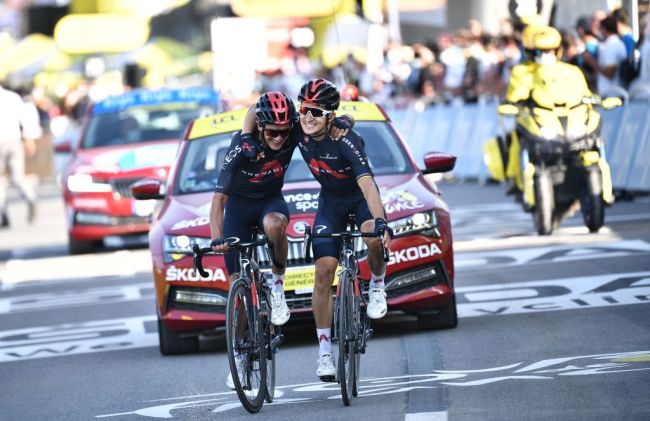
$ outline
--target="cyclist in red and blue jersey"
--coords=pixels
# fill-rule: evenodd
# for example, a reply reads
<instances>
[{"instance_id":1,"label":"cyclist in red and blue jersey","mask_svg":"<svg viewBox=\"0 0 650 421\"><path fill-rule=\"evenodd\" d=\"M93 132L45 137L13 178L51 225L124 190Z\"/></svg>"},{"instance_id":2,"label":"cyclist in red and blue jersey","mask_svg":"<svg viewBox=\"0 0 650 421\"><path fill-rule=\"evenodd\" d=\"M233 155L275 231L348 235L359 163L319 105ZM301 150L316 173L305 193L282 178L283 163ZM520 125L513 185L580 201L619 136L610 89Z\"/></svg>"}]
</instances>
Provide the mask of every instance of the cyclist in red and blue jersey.
<instances>
[{"instance_id":1,"label":"cyclist in red and blue jersey","mask_svg":"<svg viewBox=\"0 0 650 421\"><path fill-rule=\"evenodd\" d=\"M302 130L302 138L297 139L299 150L315 178L322 185L318 208L314 223L314 232L325 233L345 230L348 214L354 211L360 231L384 232L383 240L376 238L363 238L368 248L368 260L371 271L369 290L368 317L375 319L383 317L387 310L384 280L387 265L382 259L381 240L387 248L393 231L388 227L380 195L365 153L363 139L352 130L338 141L333 141L328 135L328 129L340 104L340 93L332 83L323 79L314 79L302 86L298 99L300 103L300 129L292 129L292 134ZM312 305L319 344L319 354L317 374L322 381L334 381L336 373L331 342L331 327L333 315L333 304L331 291L339 256L340 239L326 238L314 238L313 245L315 264L315 282L312 299Z\"/></svg>"},{"instance_id":2,"label":"cyclist in red and blue jersey","mask_svg":"<svg viewBox=\"0 0 650 421\"><path fill-rule=\"evenodd\" d=\"M227 253L228 247L224 240L231 237L239 238L244 242L252 240L252 227L256 226L263 230L273 248L278 266L272 266L272 279L268 281L271 289L271 322L275 325L282 325L288 321L290 314L284 295L283 286L288 244L285 230L289 220L289 210L281 191L284 175L294 150L293 142L288 142L289 133L295 120L295 108L292 100L280 92L269 92L260 96L255 106L257 129L255 133L235 133L224 159L213 198L210 214L211 244L214 251L226 253L224 257L231 284L239 271L239 263L235 253ZM226 383L229 388L234 389L233 376L229 372Z\"/></svg>"},{"instance_id":3,"label":"cyclist in red and blue jersey","mask_svg":"<svg viewBox=\"0 0 650 421\"><path fill-rule=\"evenodd\" d=\"M336 117L336 111L340 104L340 91L330 82L324 79L314 79L302 86L298 99L300 104L300 124L293 125L290 136L296 144L315 178L321 185L318 208L314 224L315 232L326 233L344 230L349 212L355 212L358 227L363 231L384 232L383 242L388 247L392 231L388 227L380 195L366 157L362 138L351 130L335 141L330 135L333 127L350 129L355 121L349 116ZM339 258L340 240L329 238L315 238L313 244L315 263L315 283L312 298L312 305L319 344L319 356L317 374L323 381L333 381L335 377L335 368L331 342L331 327L333 315L333 304L331 290ZM374 238L363 238L368 248L368 259L371 271L369 295L368 316L374 319L383 317L387 310L384 280L386 269L382 256L380 239ZM243 133L252 130L251 115L250 111L244 123Z\"/></svg>"},{"instance_id":4,"label":"cyclist in red and blue jersey","mask_svg":"<svg viewBox=\"0 0 650 421\"><path fill-rule=\"evenodd\" d=\"M283 93L275 91L262 94L255 105L257 128L255 133L235 133L225 156L213 198L210 216L210 224L213 249L218 252L228 252L228 247L224 242L225 238L236 237L249 242L252 238L251 227L256 226L263 230L272 245L279 267L274 265L272 269L271 292L272 311L271 320L274 325L283 325L289 318L289 310L284 297L283 283L288 247L286 229L289 219L288 207L281 192L285 172L291 160L294 148L293 143L287 140L295 118L294 102ZM236 253L226 253L225 259L231 281L240 270Z\"/></svg>"},{"instance_id":5,"label":"cyclist in red and blue jersey","mask_svg":"<svg viewBox=\"0 0 650 421\"><path fill-rule=\"evenodd\" d=\"M286 230L289 220L289 210L281 192L285 173L296 145L289 136L296 119L295 107L292 100L283 93L275 91L263 94L249 111L253 118L253 128L245 132L235 133L224 159L213 198L210 215L211 243L213 251L227 253L228 247L224 239L236 237L244 241L252 240L251 226L256 226L264 231L274 252L278 266L272 266L272 278L269 282L271 290L271 322L276 325L282 325L289 319L290 313L285 299L283 286L288 244ZM226 265L232 282L240 270L236 254L228 252L225 256ZM348 132L334 127L331 134L336 137ZM229 373L227 384L230 388L235 388Z\"/></svg>"}]
</instances>

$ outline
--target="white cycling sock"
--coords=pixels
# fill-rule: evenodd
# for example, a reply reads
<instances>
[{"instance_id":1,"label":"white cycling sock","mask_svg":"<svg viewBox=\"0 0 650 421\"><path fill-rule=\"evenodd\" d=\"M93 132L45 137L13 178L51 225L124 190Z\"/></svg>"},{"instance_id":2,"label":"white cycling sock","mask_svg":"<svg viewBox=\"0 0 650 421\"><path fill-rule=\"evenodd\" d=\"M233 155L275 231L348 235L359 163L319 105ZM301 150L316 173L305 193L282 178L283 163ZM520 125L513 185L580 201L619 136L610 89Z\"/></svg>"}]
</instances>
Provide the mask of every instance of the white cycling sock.
<instances>
[{"instance_id":1,"label":"white cycling sock","mask_svg":"<svg viewBox=\"0 0 650 421\"><path fill-rule=\"evenodd\" d=\"M373 289L378 288L383 290L385 288L384 279L385 275L385 271L380 275L376 275L373 273L371 273L371 279L369 285L369 289Z\"/></svg>"},{"instance_id":2,"label":"white cycling sock","mask_svg":"<svg viewBox=\"0 0 650 421\"><path fill-rule=\"evenodd\" d=\"M271 288L272 293L280 293L284 292L283 285L283 283L285 276L284 274L280 275L272 273L272 279L268 281L270 289Z\"/></svg>"},{"instance_id":3,"label":"white cycling sock","mask_svg":"<svg viewBox=\"0 0 650 421\"><path fill-rule=\"evenodd\" d=\"M317 329L317 336L319 343L319 352L320 356L327 354L332 354L331 333L331 328L321 329Z\"/></svg>"}]
</instances>

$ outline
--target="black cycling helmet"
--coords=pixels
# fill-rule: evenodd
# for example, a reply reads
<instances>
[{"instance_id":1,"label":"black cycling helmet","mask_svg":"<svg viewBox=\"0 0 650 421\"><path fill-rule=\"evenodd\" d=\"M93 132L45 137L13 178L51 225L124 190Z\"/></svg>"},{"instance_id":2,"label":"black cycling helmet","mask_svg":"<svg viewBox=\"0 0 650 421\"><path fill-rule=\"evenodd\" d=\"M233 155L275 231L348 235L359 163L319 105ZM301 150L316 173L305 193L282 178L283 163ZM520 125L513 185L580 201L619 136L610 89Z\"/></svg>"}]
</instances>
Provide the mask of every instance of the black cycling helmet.
<instances>
[{"instance_id":1,"label":"black cycling helmet","mask_svg":"<svg viewBox=\"0 0 650 421\"><path fill-rule=\"evenodd\" d=\"M338 109L340 102L340 94L336 86L327 80L323 79L312 79L301 87L298 99L301 103L312 104L325 110L330 111L334 111Z\"/></svg>"},{"instance_id":2,"label":"black cycling helmet","mask_svg":"<svg viewBox=\"0 0 650 421\"><path fill-rule=\"evenodd\" d=\"M272 91L261 95L256 104L256 114L258 122L262 127L266 124L283 125L291 124L294 120L295 112L295 107L293 102L288 96L281 92L277 91Z\"/></svg>"}]
</instances>

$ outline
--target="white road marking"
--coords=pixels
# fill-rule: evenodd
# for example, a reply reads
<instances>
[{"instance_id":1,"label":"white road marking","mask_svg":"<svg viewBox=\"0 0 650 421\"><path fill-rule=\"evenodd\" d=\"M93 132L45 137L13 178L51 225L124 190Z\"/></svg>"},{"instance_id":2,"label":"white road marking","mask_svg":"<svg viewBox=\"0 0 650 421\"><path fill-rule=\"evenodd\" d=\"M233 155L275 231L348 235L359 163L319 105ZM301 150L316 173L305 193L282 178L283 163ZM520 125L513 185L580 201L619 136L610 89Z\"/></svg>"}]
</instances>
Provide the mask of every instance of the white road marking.
<instances>
[{"instance_id":1,"label":"white road marking","mask_svg":"<svg viewBox=\"0 0 650 421\"><path fill-rule=\"evenodd\" d=\"M637 304L650 304L650 272L637 272L550 280L456 288L459 317L481 317L479 316L542 312Z\"/></svg>"},{"instance_id":2,"label":"white road marking","mask_svg":"<svg viewBox=\"0 0 650 421\"><path fill-rule=\"evenodd\" d=\"M630 273L494 285L456 288L459 317L474 317L568 310L634 304L650 304L650 272L634 272ZM14 330L0 331L0 363L40 358L154 346L159 345L156 331L147 332L144 324L156 322L156 315L38 327ZM320 382L316 387L328 387Z\"/></svg>"},{"instance_id":3,"label":"white road marking","mask_svg":"<svg viewBox=\"0 0 650 421\"><path fill-rule=\"evenodd\" d=\"M650 370L650 350L614 353L559 357L526 363L520 361L508 365L478 369L435 370L429 373L416 373L389 377L360 379L360 387L367 392L359 394L359 400L369 396L394 395L420 389L437 389L441 387L485 387L491 384L507 381L535 380L558 381L566 377L577 378L598 375L611 375L629 372ZM96 415L95 418L106 418L130 415L137 415L155 418L172 418L176 415L183 420L183 410L207 406L215 406L211 413L221 413L242 407L233 391L208 394L170 397L147 402L166 402L164 403L140 408L133 411ZM320 383L312 383L276 386L276 394L281 388L284 392L283 396L269 405L283 405L300 403L304 411L305 404L324 400L340 400L340 389L336 383L329 385ZM444 421L448 419L448 411L433 411L419 413L405 414L405 421Z\"/></svg>"},{"instance_id":4,"label":"white road marking","mask_svg":"<svg viewBox=\"0 0 650 421\"><path fill-rule=\"evenodd\" d=\"M53 292L21 295L4 298L0 298L0 314L29 311L46 310L58 308L65 308L83 305L110 304L132 301L137 301L153 297L153 282L147 282L145 283L132 284L121 286L105 286L93 288L89 288L81 286L74 288ZM143 290L150 290L150 294L142 294Z\"/></svg>"},{"instance_id":5,"label":"white road marking","mask_svg":"<svg viewBox=\"0 0 650 421\"><path fill-rule=\"evenodd\" d=\"M591 242L579 246L573 245L568 245L504 249L492 251L472 252L459 252L455 253L454 263L457 270L477 268L490 268L520 265L532 263L543 263L593 259L607 258L650 253L650 243L642 240L619 241L596 243Z\"/></svg>"},{"instance_id":6,"label":"white road marking","mask_svg":"<svg viewBox=\"0 0 650 421\"><path fill-rule=\"evenodd\" d=\"M156 331L146 332L145 323L150 322L155 322L156 316L151 316L126 318L80 323L73 323L13 330L0 331L0 363L5 362L61 356L156 346L158 345L158 336Z\"/></svg>"},{"instance_id":7,"label":"white road marking","mask_svg":"<svg viewBox=\"0 0 650 421\"><path fill-rule=\"evenodd\" d=\"M405 421L448 421L448 415L447 411L436 411L434 412L426 412L409 414L405 414Z\"/></svg>"},{"instance_id":8,"label":"white road marking","mask_svg":"<svg viewBox=\"0 0 650 421\"><path fill-rule=\"evenodd\" d=\"M36 280L47 281L65 279L90 278L102 276L131 276L137 273L151 272L151 256L149 250L121 250L115 252L77 256L55 257L36 259L14 259L7 261L0 286L3 289L7 289L7 285Z\"/></svg>"}]
</instances>

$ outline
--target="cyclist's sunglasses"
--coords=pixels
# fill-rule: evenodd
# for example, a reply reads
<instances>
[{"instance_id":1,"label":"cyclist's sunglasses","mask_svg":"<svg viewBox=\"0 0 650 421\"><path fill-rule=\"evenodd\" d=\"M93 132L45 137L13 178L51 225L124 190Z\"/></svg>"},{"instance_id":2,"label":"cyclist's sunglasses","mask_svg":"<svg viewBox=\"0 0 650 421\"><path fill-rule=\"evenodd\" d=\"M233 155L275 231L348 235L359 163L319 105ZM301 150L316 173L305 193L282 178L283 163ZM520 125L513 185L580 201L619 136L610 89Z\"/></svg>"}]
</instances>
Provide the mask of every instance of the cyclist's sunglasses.
<instances>
[{"instance_id":1,"label":"cyclist's sunglasses","mask_svg":"<svg viewBox=\"0 0 650 421\"><path fill-rule=\"evenodd\" d=\"M287 137L289 135L291 128L278 130L276 129L268 129L264 128L264 134L270 138L274 138L279 136L283 137Z\"/></svg>"},{"instance_id":2,"label":"cyclist's sunglasses","mask_svg":"<svg viewBox=\"0 0 650 421\"><path fill-rule=\"evenodd\" d=\"M299 110L300 114L305 115L306 117L307 113L311 113L312 117L317 118L323 117L328 115L333 111L328 111L306 105L301 104Z\"/></svg>"}]
</instances>

